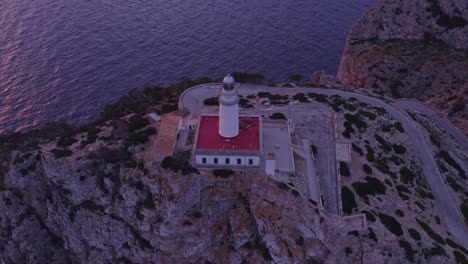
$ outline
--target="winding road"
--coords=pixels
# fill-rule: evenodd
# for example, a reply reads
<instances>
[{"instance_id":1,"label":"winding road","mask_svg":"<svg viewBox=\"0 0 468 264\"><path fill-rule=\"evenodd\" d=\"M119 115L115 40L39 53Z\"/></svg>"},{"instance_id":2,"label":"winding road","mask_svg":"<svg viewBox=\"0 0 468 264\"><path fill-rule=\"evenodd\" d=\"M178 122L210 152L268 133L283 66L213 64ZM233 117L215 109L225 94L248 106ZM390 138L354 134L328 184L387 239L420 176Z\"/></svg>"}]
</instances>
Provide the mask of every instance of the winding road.
<instances>
[{"instance_id":1,"label":"winding road","mask_svg":"<svg viewBox=\"0 0 468 264\"><path fill-rule=\"evenodd\" d=\"M419 160L423 174L435 198L435 202L440 214L444 219L454 238L464 247L468 247L468 230L458 206L452 198L435 162L430 146L430 141L426 131L416 123L405 113L379 99L372 97L356 93L332 89L298 87L294 88L274 87L268 87L260 85L242 84L238 89L238 94L243 95L256 94L261 91L283 94L293 95L297 93L305 93L312 92L327 95L338 95L345 98L354 97L363 102L371 105L384 108L391 116L402 124L408 137ZM206 113L209 111L203 105L203 100L209 97L218 96L221 84L206 84L193 87L187 90L181 95L179 103L180 108L185 107L190 113ZM456 140L463 144L468 144L466 137L459 135L454 127L446 120L437 118L444 128L455 136ZM400 101L399 104L406 109L422 109L419 104Z\"/></svg>"}]
</instances>

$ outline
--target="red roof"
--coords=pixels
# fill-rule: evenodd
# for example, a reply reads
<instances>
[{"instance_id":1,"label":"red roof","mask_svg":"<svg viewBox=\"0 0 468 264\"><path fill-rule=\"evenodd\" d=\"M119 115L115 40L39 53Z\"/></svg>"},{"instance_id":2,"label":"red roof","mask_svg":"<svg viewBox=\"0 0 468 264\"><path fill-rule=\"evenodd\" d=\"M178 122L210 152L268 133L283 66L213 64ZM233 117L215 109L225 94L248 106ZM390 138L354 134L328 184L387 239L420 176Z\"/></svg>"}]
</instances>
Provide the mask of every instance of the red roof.
<instances>
[{"instance_id":1,"label":"red roof","mask_svg":"<svg viewBox=\"0 0 468 264\"><path fill-rule=\"evenodd\" d=\"M197 149L224 150L260 150L260 117L256 116L243 116L239 117L239 125L240 123L239 135L233 138L227 139L219 135L219 116L201 116L200 119L198 138L196 146Z\"/></svg>"}]
</instances>

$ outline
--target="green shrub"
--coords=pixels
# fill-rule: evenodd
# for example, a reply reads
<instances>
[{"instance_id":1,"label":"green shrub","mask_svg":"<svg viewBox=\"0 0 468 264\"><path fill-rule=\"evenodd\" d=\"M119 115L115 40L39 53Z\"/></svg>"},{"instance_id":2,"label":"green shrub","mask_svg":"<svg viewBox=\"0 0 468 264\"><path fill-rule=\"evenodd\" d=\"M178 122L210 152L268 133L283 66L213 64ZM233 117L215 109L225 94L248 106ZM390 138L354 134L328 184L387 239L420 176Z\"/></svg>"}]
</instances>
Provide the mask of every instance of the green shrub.
<instances>
[{"instance_id":1,"label":"green shrub","mask_svg":"<svg viewBox=\"0 0 468 264\"><path fill-rule=\"evenodd\" d=\"M451 166L456 170L457 170L459 174L462 178L466 179L465 171L461 168L461 167L450 155L447 151L442 150L437 154L443 159Z\"/></svg>"},{"instance_id":2,"label":"green shrub","mask_svg":"<svg viewBox=\"0 0 468 264\"><path fill-rule=\"evenodd\" d=\"M397 130L402 133L406 132L405 131L401 123L400 122L396 122L394 125Z\"/></svg>"},{"instance_id":3,"label":"green shrub","mask_svg":"<svg viewBox=\"0 0 468 264\"><path fill-rule=\"evenodd\" d=\"M448 177L446 178L448 183L452 189L456 192L463 192L464 190L464 188L456 182L456 180L450 176L446 176Z\"/></svg>"},{"instance_id":4,"label":"green shrub","mask_svg":"<svg viewBox=\"0 0 468 264\"><path fill-rule=\"evenodd\" d=\"M457 263L462 264L466 264L467 262L466 258L464 254L460 252L455 250L454 252L453 250L453 254Z\"/></svg>"},{"instance_id":5,"label":"green shrub","mask_svg":"<svg viewBox=\"0 0 468 264\"><path fill-rule=\"evenodd\" d=\"M71 137L65 138L67 137L64 137L60 139L57 143L57 147L64 148L66 148L77 142L77 140L75 138Z\"/></svg>"},{"instance_id":6,"label":"green shrub","mask_svg":"<svg viewBox=\"0 0 468 264\"><path fill-rule=\"evenodd\" d=\"M365 173L368 174L372 174L373 171L371 167L367 164L363 164L362 168Z\"/></svg>"},{"instance_id":7,"label":"green shrub","mask_svg":"<svg viewBox=\"0 0 468 264\"><path fill-rule=\"evenodd\" d=\"M401 180L406 184L413 181L415 177L414 173L409 169L406 167L402 167L399 172L400 172Z\"/></svg>"},{"instance_id":8,"label":"green shrub","mask_svg":"<svg viewBox=\"0 0 468 264\"><path fill-rule=\"evenodd\" d=\"M351 214L354 208L357 208L357 203L356 203L354 194L350 189L345 186L344 185L341 189L341 195L343 208L343 212L347 214Z\"/></svg>"},{"instance_id":9,"label":"green shrub","mask_svg":"<svg viewBox=\"0 0 468 264\"><path fill-rule=\"evenodd\" d=\"M438 147L441 147L441 144L440 143L435 136L431 135L430 134L430 139L433 144Z\"/></svg>"},{"instance_id":10,"label":"green shrub","mask_svg":"<svg viewBox=\"0 0 468 264\"><path fill-rule=\"evenodd\" d=\"M377 178L371 177L367 177L365 178L366 182L354 182L352 185L353 187L356 191L359 196L364 199L366 203L369 203L368 196L371 195L381 194L385 194L387 189L383 183L379 180Z\"/></svg>"},{"instance_id":11,"label":"green shrub","mask_svg":"<svg viewBox=\"0 0 468 264\"><path fill-rule=\"evenodd\" d=\"M394 149L395 153L400 154L404 154L406 153L406 149L403 145L397 144L393 144L393 151Z\"/></svg>"},{"instance_id":12,"label":"green shrub","mask_svg":"<svg viewBox=\"0 0 468 264\"><path fill-rule=\"evenodd\" d=\"M128 138L126 139L125 144L127 146L135 145L144 143L148 141L150 136L155 134L156 133L156 129L154 127L150 127L146 129L141 131L137 131L130 134Z\"/></svg>"},{"instance_id":13,"label":"green shrub","mask_svg":"<svg viewBox=\"0 0 468 264\"><path fill-rule=\"evenodd\" d=\"M367 155L366 153L366 158L369 162L373 162L375 159L374 153L375 153L373 149L368 145L366 145Z\"/></svg>"},{"instance_id":14,"label":"green shrub","mask_svg":"<svg viewBox=\"0 0 468 264\"><path fill-rule=\"evenodd\" d=\"M273 113L270 117L270 119L281 119L285 120L287 119L285 115L283 113L275 112L277 113Z\"/></svg>"},{"instance_id":15,"label":"green shrub","mask_svg":"<svg viewBox=\"0 0 468 264\"><path fill-rule=\"evenodd\" d=\"M467 250L462 246L458 244L452 240L451 239L447 239L445 240L447 244L451 247L455 249L459 249L460 250L464 253L468 255L468 250Z\"/></svg>"},{"instance_id":16,"label":"green shrub","mask_svg":"<svg viewBox=\"0 0 468 264\"><path fill-rule=\"evenodd\" d=\"M415 229L412 228L408 229L408 232L412 238L416 241L420 241L421 240L421 236L419 232Z\"/></svg>"},{"instance_id":17,"label":"green shrub","mask_svg":"<svg viewBox=\"0 0 468 264\"><path fill-rule=\"evenodd\" d=\"M368 126L366 122L362 120L362 119L359 114L351 114L347 113L349 114L345 114L345 119L349 122L356 126L361 133L366 131L366 130Z\"/></svg>"},{"instance_id":18,"label":"green shrub","mask_svg":"<svg viewBox=\"0 0 468 264\"><path fill-rule=\"evenodd\" d=\"M414 254L417 252L412 249L411 243L405 240L399 240L399 246L404 249L405 253L405 256L408 261L413 262L414 262Z\"/></svg>"},{"instance_id":19,"label":"green shrub","mask_svg":"<svg viewBox=\"0 0 468 264\"><path fill-rule=\"evenodd\" d=\"M257 83L262 81L266 78L261 74L257 73L251 73L234 71L231 75L237 82L242 83L251 83L249 82Z\"/></svg>"},{"instance_id":20,"label":"green shrub","mask_svg":"<svg viewBox=\"0 0 468 264\"><path fill-rule=\"evenodd\" d=\"M349 177L351 174L347 165L346 162L342 161L339 162L339 167L340 175L347 177Z\"/></svg>"},{"instance_id":21,"label":"green shrub","mask_svg":"<svg viewBox=\"0 0 468 264\"><path fill-rule=\"evenodd\" d=\"M411 194L411 192L408 188L403 185L397 185L396 188L401 199L402 198L404 200L408 200L410 197L406 194Z\"/></svg>"},{"instance_id":22,"label":"green shrub","mask_svg":"<svg viewBox=\"0 0 468 264\"><path fill-rule=\"evenodd\" d=\"M377 116L371 112L366 111L362 110L360 110L359 109L358 114L366 117L373 121L374 120L378 117Z\"/></svg>"},{"instance_id":23,"label":"green shrub","mask_svg":"<svg viewBox=\"0 0 468 264\"><path fill-rule=\"evenodd\" d=\"M234 171L233 170L223 169L217 169L213 170L213 175L216 177L227 178L233 175L234 175Z\"/></svg>"},{"instance_id":24,"label":"green shrub","mask_svg":"<svg viewBox=\"0 0 468 264\"><path fill-rule=\"evenodd\" d=\"M430 237L435 241L440 244L446 245L445 244L445 242L443 238L432 230L430 227L430 226L423 222L418 219L415 220L418 222L418 223L423 229L427 234Z\"/></svg>"},{"instance_id":25,"label":"green shrub","mask_svg":"<svg viewBox=\"0 0 468 264\"><path fill-rule=\"evenodd\" d=\"M460 209L463 215L464 215L465 221L466 222L468 222L468 200L464 200L463 203L460 204Z\"/></svg>"},{"instance_id":26,"label":"green shrub","mask_svg":"<svg viewBox=\"0 0 468 264\"><path fill-rule=\"evenodd\" d=\"M297 74L293 74L288 77L289 80L297 83L301 82L301 81L304 77L303 75Z\"/></svg>"},{"instance_id":27,"label":"green shrub","mask_svg":"<svg viewBox=\"0 0 468 264\"><path fill-rule=\"evenodd\" d=\"M376 219L374 215L370 212L365 210L361 210L361 213L364 213L366 216L367 221L374 222L376 221Z\"/></svg>"},{"instance_id":28,"label":"green shrub","mask_svg":"<svg viewBox=\"0 0 468 264\"><path fill-rule=\"evenodd\" d=\"M271 93L269 92L260 92L256 95L260 98L269 98L271 95Z\"/></svg>"},{"instance_id":29,"label":"green shrub","mask_svg":"<svg viewBox=\"0 0 468 264\"><path fill-rule=\"evenodd\" d=\"M66 148L62 149L61 148L58 148L51 150L52 155L53 154L55 159L63 158L64 157L68 157L72 155L73 153L72 151Z\"/></svg>"},{"instance_id":30,"label":"green shrub","mask_svg":"<svg viewBox=\"0 0 468 264\"><path fill-rule=\"evenodd\" d=\"M345 249L345 253L347 257L352 254L352 250L351 247L347 246Z\"/></svg>"},{"instance_id":31,"label":"green shrub","mask_svg":"<svg viewBox=\"0 0 468 264\"><path fill-rule=\"evenodd\" d=\"M360 147L353 143L352 144L352 149L359 154L361 155L359 156L363 156L364 155L363 151Z\"/></svg>"},{"instance_id":32,"label":"green shrub","mask_svg":"<svg viewBox=\"0 0 468 264\"><path fill-rule=\"evenodd\" d=\"M304 93L298 93L294 95L293 98L295 100L302 102L309 102L308 98L306 97Z\"/></svg>"},{"instance_id":33,"label":"green shrub","mask_svg":"<svg viewBox=\"0 0 468 264\"><path fill-rule=\"evenodd\" d=\"M376 140L380 143L380 147L384 149L386 151L391 151L392 148L390 144L383 138L380 135L376 134L374 136Z\"/></svg>"},{"instance_id":34,"label":"green shrub","mask_svg":"<svg viewBox=\"0 0 468 264\"><path fill-rule=\"evenodd\" d=\"M129 118L128 123L129 132L133 132L142 128L148 125L149 124L149 120L141 115L135 114Z\"/></svg>"},{"instance_id":35,"label":"green shrub","mask_svg":"<svg viewBox=\"0 0 468 264\"><path fill-rule=\"evenodd\" d=\"M208 98L203 101L204 105L209 106L215 106L219 105L218 97L212 97Z\"/></svg>"},{"instance_id":36,"label":"green shrub","mask_svg":"<svg viewBox=\"0 0 468 264\"><path fill-rule=\"evenodd\" d=\"M397 236L402 236L403 234L403 230L400 223L393 217L392 216L381 213L378 214L378 215L381 222L390 232Z\"/></svg>"}]
</instances>

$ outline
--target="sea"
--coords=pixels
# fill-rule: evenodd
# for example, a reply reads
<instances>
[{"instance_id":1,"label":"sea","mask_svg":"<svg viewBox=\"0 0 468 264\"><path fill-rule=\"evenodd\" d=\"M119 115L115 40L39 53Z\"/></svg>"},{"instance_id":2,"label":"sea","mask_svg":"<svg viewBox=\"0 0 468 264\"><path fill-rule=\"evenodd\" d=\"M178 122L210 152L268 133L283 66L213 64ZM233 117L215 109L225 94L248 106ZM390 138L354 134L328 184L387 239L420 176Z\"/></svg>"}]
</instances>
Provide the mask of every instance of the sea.
<instances>
[{"instance_id":1,"label":"sea","mask_svg":"<svg viewBox=\"0 0 468 264\"><path fill-rule=\"evenodd\" d=\"M377 0L254 0L51 0L0 0L0 133L30 129L54 121L63 121L76 124L94 120L105 105L114 101L132 89L156 85L166 85L185 78L209 77L220 78L231 71L239 71L263 74L269 82L283 82L292 74L301 74L308 78L312 72L323 69L333 74L337 71L349 29L354 22L367 12Z\"/></svg>"}]
</instances>

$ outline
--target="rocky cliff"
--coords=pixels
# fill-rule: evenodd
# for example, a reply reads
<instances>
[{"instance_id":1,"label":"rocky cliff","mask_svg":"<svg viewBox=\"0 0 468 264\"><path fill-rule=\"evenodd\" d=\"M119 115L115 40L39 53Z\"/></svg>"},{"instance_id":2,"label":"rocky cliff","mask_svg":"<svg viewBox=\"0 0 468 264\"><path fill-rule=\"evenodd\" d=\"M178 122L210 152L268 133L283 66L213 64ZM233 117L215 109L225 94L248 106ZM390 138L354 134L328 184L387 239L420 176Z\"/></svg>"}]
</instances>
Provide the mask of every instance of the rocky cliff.
<instances>
[{"instance_id":1,"label":"rocky cliff","mask_svg":"<svg viewBox=\"0 0 468 264\"><path fill-rule=\"evenodd\" d=\"M318 209L315 203L310 201L290 186L269 180L257 172L242 173L226 178L216 178L210 172L200 173L169 172L160 168L160 164L145 162L145 150L148 143L132 147L130 156L123 155L121 142L106 144L99 140L83 147L82 141L76 141L66 148L72 152L63 156L54 154L55 142L41 144L40 149L24 152L14 152L3 178L0 193L0 262L5 263L245 263L300 263L344 259L346 255L376 259L377 245L362 246L346 253L344 248L359 240L354 225L349 225L340 217L326 214ZM394 251L392 259L404 260L401 250L396 244L386 250ZM355 236L347 237L350 231L355 232ZM86 139L81 134L76 137Z\"/></svg>"},{"instance_id":2,"label":"rocky cliff","mask_svg":"<svg viewBox=\"0 0 468 264\"><path fill-rule=\"evenodd\" d=\"M365 88L396 97L407 97L414 98L427 102L446 115L468 135L468 4L466 0L382 0L358 21L351 28L337 77L341 83Z\"/></svg>"}]
</instances>

